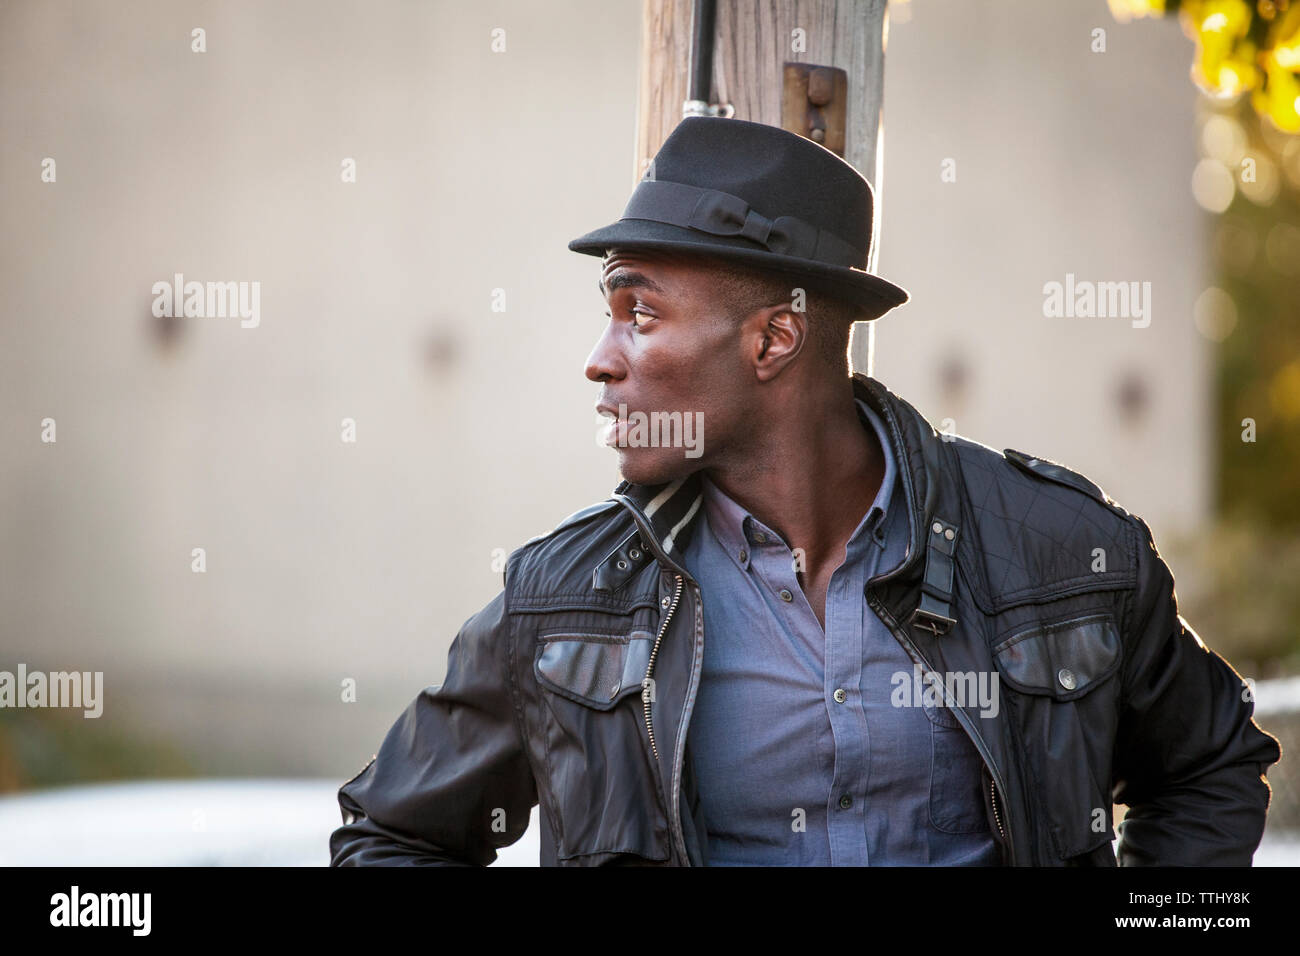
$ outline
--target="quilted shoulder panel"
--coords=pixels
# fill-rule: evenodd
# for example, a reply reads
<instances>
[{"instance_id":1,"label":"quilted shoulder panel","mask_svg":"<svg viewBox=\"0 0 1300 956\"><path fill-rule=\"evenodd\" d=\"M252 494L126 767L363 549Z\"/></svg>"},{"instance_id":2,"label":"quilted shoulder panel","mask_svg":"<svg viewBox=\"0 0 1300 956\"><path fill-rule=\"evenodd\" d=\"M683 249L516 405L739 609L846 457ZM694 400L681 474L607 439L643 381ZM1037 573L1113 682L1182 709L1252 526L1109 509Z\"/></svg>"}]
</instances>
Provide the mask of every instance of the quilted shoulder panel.
<instances>
[{"instance_id":1,"label":"quilted shoulder panel","mask_svg":"<svg viewBox=\"0 0 1300 956\"><path fill-rule=\"evenodd\" d=\"M1072 470L1060 463L1049 459L1037 457L1008 447L1003 453L1006 459L1030 475L1080 490L1123 515L1128 515L1101 487L1079 472Z\"/></svg>"},{"instance_id":2,"label":"quilted shoulder panel","mask_svg":"<svg viewBox=\"0 0 1300 956\"><path fill-rule=\"evenodd\" d=\"M981 444L955 436L953 443L962 473L969 508L974 521L977 550L989 591L987 611L996 612L1010 606L1095 590L1130 588L1136 583L1136 537L1132 519L1087 478L1046 459L1033 459L1045 467L1035 466Z\"/></svg>"}]
</instances>

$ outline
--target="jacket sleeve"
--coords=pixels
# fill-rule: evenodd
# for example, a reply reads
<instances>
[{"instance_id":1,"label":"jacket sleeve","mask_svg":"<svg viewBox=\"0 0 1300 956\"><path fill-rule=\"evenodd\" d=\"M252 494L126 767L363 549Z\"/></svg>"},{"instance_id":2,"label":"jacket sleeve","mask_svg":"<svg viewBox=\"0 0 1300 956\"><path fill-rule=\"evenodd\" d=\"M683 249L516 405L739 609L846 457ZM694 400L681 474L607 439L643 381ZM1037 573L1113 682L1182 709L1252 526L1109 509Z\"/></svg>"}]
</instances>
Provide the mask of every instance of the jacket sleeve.
<instances>
[{"instance_id":1,"label":"jacket sleeve","mask_svg":"<svg viewBox=\"0 0 1300 956\"><path fill-rule=\"evenodd\" d=\"M1277 739L1263 732L1253 720L1253 702L1241 677L1221 656L1210 650L1178 612L1172 575L1156 548L1148 525L1133 515L1138 528L1138 585L1127 617L1121 707L1115 750L1113 800L1129 808L1119 827L1117 858L1120 865L1249 866L1261 839L1271 792L1264 773L1281 756Z\"/></svg>"},{"instance_id":2,"label":"jacket sleeve","mask_svg":"<svg viewBox=\"0 0 1300 956\"><path fill-rule=\"evenodd\" d=\"M425 688L391 727L372 761L337 793L344 823L330 837L331 865L487 865L496 859L496 850L517 841L526 829L537 796L516 713L516 697L509 670L509 638L504 591L463 625L450 647L444 684Z\"/></svg>"}]
</instances>

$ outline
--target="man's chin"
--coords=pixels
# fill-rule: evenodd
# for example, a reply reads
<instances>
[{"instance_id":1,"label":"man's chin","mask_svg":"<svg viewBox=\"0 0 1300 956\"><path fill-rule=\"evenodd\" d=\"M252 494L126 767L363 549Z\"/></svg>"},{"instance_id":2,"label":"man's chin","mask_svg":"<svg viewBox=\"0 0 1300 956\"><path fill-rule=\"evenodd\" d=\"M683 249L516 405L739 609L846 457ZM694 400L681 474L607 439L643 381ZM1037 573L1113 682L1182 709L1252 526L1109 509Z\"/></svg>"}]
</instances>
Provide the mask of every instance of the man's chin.
<instances>
[{"instance_id":1,"label":"man's chin","mask_svg":"<svg viewBox=\"0 0 1300 956\"><path fill-rule=\"evenodd\" d=\"M651 486L667 483L687 476L701 468L702 464L699 459L683 457L679 449L676 455L647 455L643 449L630 450L626 449L616 449L619 456L619 472L624 479L635 484Z\"/></svg>"}]
</instances>

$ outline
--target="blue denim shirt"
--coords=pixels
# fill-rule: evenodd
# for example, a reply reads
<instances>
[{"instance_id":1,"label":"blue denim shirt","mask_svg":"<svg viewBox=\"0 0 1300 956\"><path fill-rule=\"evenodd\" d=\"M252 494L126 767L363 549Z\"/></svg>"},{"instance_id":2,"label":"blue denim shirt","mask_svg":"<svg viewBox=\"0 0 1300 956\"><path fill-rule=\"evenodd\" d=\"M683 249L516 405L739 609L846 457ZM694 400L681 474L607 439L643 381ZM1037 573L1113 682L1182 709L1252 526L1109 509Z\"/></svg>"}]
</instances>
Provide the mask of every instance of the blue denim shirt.
<instances>
[{"instance_id":1,"label":"blue denim shirt","mask_svg":"<svg viewBox=\"0 0 1300 956\"><path fill-rule=\"evenodd\" d=\"M827 593L824 631L796 578L796 557L779 535L750 514L703 476L705 521L682 554L686 568L701 584L705 635L702 677L688 733L707 833L710 865L996 865L1001 861L984 812L980 756L950 711L942 707L892 706L891 693L899 673L912 677L912 661L864 600L867 580L898 566L904 559L910 528L890 441L881 419L860 399L857 404L864 427L873 427L885 454L885 474L878 495L847 543L845 561L833 572Z\"/></svg>"}]
</instances>

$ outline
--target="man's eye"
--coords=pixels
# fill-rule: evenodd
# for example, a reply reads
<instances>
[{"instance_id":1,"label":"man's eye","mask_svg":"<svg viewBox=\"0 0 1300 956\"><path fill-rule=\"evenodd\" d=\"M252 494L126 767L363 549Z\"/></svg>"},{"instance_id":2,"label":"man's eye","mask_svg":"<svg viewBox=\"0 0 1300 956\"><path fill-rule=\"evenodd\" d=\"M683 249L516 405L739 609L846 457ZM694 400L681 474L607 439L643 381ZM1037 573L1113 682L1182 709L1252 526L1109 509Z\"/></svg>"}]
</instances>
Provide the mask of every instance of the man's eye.
<instances>
[{"instance_id":1,"label":"man's eye","mask_svg":"<svg viewBox=\"0 0 1300 956\"><path fill-rule=\"evenodd\" d=\"M633 318L634 323L639 327L643 327L646 323L641 321L642 319L649 320L654 317L650 314L638 311L634 308L629 311Z\"/></svg>"}]
</instances>

